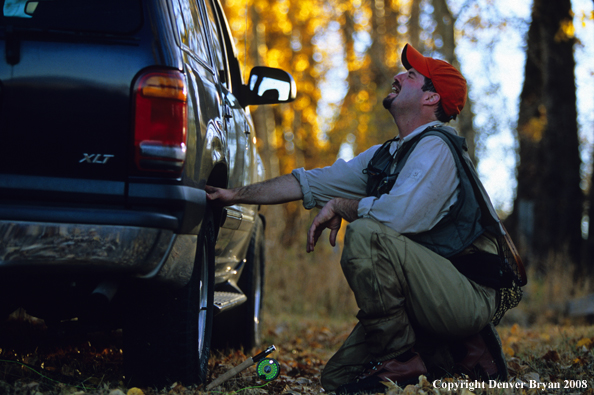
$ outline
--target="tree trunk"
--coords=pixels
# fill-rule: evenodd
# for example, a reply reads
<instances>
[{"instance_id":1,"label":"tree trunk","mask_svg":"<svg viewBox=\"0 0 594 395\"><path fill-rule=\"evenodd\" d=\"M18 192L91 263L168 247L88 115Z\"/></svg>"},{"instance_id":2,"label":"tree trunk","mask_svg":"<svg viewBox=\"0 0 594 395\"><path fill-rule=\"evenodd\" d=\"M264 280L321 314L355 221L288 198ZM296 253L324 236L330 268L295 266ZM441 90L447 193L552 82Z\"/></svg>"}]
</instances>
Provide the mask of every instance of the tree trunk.
<instances>
[{"instance_id":1,"label":"tree trunk","mask_svg":"<svg viewBox=\"0 0 594 395\"><path fill-rule=\"evenodd\" d=\"M540 207L540 217L543 227L537 227L536 239L541 242L536 246L541 250L548 247L557 252L563 252L567 247L571 260L575 263L579 263L581 244L581 222L583 211L583 194L580 188L580 162L577 117L575 77L575 63L573 52L574 37L568 37L563 27L572 21L571 5L570 0L559 0L555 1L543 0L543 12L545 16L545 26L551 26L555 29L546 29L544 36L546 43L545 51L547 70L545 77L547 126L543 139L543 168L542 189L544 198Z\"/></svg>"},{"instance_id":2,"label":"tree trunk","mask_svg":"<svg viewBox=\"0 0 594 395\"><path fill-rule=\"evenodd\" d=\"M421 27L420 26L420 0L411 0L411 6L409 22L408 24L409 42L416 50L422 51L420 40Z\"/></svg>"},{"instance_id":3,"label":"tree trunk","mask_svg":"<svg viewBox=\"0 0 594 395\"><path fill-rule=\"evenodd\" d=\"M521 250L529 258L535 258L540 264L551 254L555 256L566 255L572 263L579 263L581 244L581 222L583 207L583 194L580 188L580 165L574 69L575 65L573 50L574 38L566 34L564 28L571 20L571 9L570 0L534 0L531 25L529 30L524 85L521 97L518 131L520 147L520 162L518 166L518 186L513 213L508 220Z\"/></svg>"},{"instance_id":4,"label":"tree trunk","mask_svg":"<svg viewBox=\"0 0 594 395\"><path fill-rule=\"evenodd\" d=\"M588 213L589 220L588 233L588 237L584 256L582 258L582 265L588 272L588 274L592 274L594 271L594 264L592 263L594 260L594 192L593 188L594 182L594 170L591 175L589 188ZM594 161L594 152L592 158Z\"/></svg>"},{"instance_id":5,"label":"tree trunk","mask_svg":"<svg viewBox=\"0 0 594 395\"><path fill-rule=\"evenodd\" d=\"M460 64L455 53L456 44L455 41L455 33L454 29L455 19L450 10L445 0L433 0L434 12L434 18L437 24L436 32L443 42L442 48L439 49L447 61L460 71ZM456 121L452 122L451 126L455 127L461 135L466 139L468 146L468 152L475 165L478 163L475 155L475 131L473 125L474 114L473 114L471 101L467 98L465 106Z\"/></svg>"}]
</instances>

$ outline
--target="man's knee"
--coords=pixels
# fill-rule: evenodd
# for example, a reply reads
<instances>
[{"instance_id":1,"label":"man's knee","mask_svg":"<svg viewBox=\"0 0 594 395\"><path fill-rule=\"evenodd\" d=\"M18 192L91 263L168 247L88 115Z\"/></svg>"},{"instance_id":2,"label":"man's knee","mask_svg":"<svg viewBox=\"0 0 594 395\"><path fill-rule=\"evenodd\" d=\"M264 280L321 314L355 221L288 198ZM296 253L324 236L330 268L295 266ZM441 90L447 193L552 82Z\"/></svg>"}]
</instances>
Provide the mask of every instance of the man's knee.
<instances>
[{"instance_id":1,"label":"man's knee","mask_svg":"<svg viewBox=\"0 0 594 395\"><path fill-rule=\"evenodd\" d=\"M361 218L354 221L347 226L345 234L345 249L349 249L360 250L361 248L368 249L370 244L370 241L373 235L381 231L382 226L378 221L368 218Z\"/></svg>"},{"instance_id":2,"label":"man's knee","mask_svg":"<svg viewBox=\"0 0 594 395\"><path fill-rule=\"evenodd\" d=\"M373 219L367 218L360 218L348 224L346 233L345 237L348 237L349 234L354 235L358 235L371 233L378 228L379 223Z\"/></svg>"},{"instance_id":3,"label":"man's knee","mask_svg":"<svg viewBox=\"0 0 594 395\"><path fill-rule=\"evenodd\" d=\"M399 233L380 222L374 219L370 218L359 218L348 225L346 229L345 240L350 237L357 237L374 234L375 233L385 233L389 234L394 237L399 237L401 233Z\"/></svg>"},{"instance_id":4,"label":"man's knee","mask_svg":"<svg viewBox=\"0 0 594 395\"><path fill-rule=\"evenodd\" d=\"M341 262L343 266L348 262L361 259L369 259L371 256L371 246L374 234L379 230L378 223L373 220L364 218L351 222L346 229L344 243L344 247Z\"/></svg>"},{"instance_id":5,"label":"man's knee","mask_svg":"<svg viewBox=\"0 0 594 395\"><path fill-rule=\"evenodd\" d=\"M389 246L389 249L399 249L405 244L405 237L399 233L376 220L369 218L360 218L348 225L346 229L344 243L343 257L358 258L366 258L371 256L372 250L384 247ZM378 239L385 241L378 244Z\"/></svg>"}]
</instances>

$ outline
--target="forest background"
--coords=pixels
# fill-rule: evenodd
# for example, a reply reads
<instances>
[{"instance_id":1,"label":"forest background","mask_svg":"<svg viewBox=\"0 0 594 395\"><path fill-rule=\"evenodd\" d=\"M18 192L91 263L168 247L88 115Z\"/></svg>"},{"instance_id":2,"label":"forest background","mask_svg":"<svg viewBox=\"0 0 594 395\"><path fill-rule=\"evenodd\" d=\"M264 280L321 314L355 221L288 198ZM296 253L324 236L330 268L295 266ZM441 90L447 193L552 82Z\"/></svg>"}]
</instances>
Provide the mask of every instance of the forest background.
<instances>
[{"instance_id":1,"label":"forest background","mask_svg":"<svg viewBox=\"0 0 594 395\"><path fill-rule=\"evenodd\" d=\"M251 108L257 132L256 140L269 178L288 173L295 167L311 168L330 165L338 158L347 159L398 134L393 120L381 105L395 73L403 71L399 56L407 41L424 54L443 59L459 67L469 82L469 101L454 125L465 138L483 181L525 261L529 277L521 304L507 313L498 329L511 378L582 386L563 390L527 392L594 394L594 326L567 317L567 302L594 292L594 199L592 162L594 153L594 0L222 0L236 41L237 55L245 71L258 64L281 68L293 74L299 93L294 103ZM312 254L305 253L306 231L317 210L305 211L298 202L281 205L261 207L266 219L267 263L263 318L263 344L276 344L279 350L272 356L281 362L282 376L263 389L252 370L227 383L230 393L310 394L320 393L319 374L325 363L348 335L356 320L357 307L339 266L341 246L332 247L322 238ZM0 393L29 394L196 394L205 392L176 385L159 390L126 389L122 377L121 336L111 339L65 339L68 345L34 342L18 356L12 349L0 349L3 360ZM247 350L214 351L209 362L210 380L245 360ZM26 339L39 337L40 326L17 322L12 330ZM431 386L418 387L407 394L434 392ZM41 368L36 371L12 362L16 359ZM55 380L40 374L60 373Z\"/></svg>"},{"instance_id":2,"label":"forest background","mask_svg":"<svg viewBox=\"0 0 594 395\"><path fill-rule=\"evenodd\" d=\"M347 158L397 135L397 127L381 105L395 74L402 71L400 52L407 41L425 55L443 59L461 69L469 84L469 100L454 125L469 142L469 150L493 200L521 252L531 276L534 296L543 303L542 291L553 301L560 301L560 289L566 299L590 292L590 279L594 271L594 220L591 186L594 131L594 25L592 0L543 0L523 1L499 0L223 0L235 41L237 54L245 72L258 64L290 70L297 84L298 97L292 104L252 107L257 141L269 179L300 167L311 168L330 165L338 158ZM262 208L267 219L268 283L275 296L267 302L272 312L288 308L305 313L339 314L355 312L350 290L342 278L338 261L341 247L317 249L315 254L305 254L305 234L315 212L303 210L300 202ZM562 274L569 284L559 281Z\"/></svg>"}]
</instances>

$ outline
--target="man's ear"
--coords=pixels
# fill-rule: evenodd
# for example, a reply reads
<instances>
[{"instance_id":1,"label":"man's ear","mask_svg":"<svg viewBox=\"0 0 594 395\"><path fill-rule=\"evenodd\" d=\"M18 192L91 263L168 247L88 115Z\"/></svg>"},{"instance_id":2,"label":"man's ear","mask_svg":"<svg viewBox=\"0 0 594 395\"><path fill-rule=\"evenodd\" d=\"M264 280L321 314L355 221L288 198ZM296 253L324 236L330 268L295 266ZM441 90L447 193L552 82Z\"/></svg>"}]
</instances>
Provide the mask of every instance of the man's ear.
<instances>
[{"instance_id":1,"label":"man's ear","mask_svg":"<svg viewBox=\"0 0 594 395\"><path fill-rule=\"evenodd\" d=\"M440 96L438 93L434 92L426 91L425 93L424 104L427 105L431 106L436 105L438 104L440 100Z\"/></svg>"}]
</instances>

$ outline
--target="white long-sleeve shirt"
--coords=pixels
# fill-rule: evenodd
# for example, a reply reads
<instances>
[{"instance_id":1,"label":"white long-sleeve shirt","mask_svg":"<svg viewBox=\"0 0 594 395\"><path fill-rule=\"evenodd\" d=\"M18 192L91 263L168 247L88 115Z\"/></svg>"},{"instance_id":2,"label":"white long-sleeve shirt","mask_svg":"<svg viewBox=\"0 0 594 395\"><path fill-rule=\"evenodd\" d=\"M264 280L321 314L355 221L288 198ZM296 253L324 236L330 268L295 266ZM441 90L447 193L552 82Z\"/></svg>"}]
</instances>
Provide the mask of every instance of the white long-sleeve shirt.
<instances>
[{"instance_id":1,"label":"white long-sleeve shirt","mask_svg":"<svg viewBox=\"0 0 594 395\"><path fill-rule=\"evenodd\" d=\"M300 183L304 197L303 202L305 208L321 207L333 198L346 198L359 200L358 217L371 217L385 224L400 233L413 234L430 230L446 215L450 208L457 201L459 180L454 159L449 148L442 138L435 136L430 136L420 140L406 162L390 192L379 197L366 195L367 175L363 173L374 154L381 145L374 146L348 161L339 159L331 166L311 170L297 169L292 173ZM390 152L394 153L403 143L410 140L430 126L441 125L441 122L431 122L420 127L404 138L391 143Z\"/></svg>"}]
</instances>

